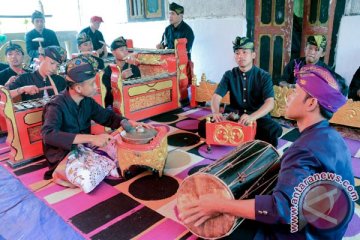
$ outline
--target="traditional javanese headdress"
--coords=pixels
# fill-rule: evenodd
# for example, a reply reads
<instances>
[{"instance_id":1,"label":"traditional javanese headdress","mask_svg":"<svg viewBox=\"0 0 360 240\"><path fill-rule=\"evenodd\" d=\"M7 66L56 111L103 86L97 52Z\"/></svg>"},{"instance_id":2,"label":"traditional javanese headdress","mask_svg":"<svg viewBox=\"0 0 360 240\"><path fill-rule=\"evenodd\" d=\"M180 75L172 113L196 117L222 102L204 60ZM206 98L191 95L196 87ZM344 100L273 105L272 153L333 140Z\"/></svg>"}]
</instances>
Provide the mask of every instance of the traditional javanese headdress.
<instances>
[{"instance_id":1,"label":"traditional javanese headdress","mask_svg":"<svg viewBox=\"0 0 360 240\"><path fill-rule=\"evenodd\" d=\"M92 40L91 39L85 32L81 32L83 33L79 33L77 37L77 42L78 46L79 46L84 43Z\"/></svg>"},{"instance_id":2,"label":"traditional javanese headdress","mask_svg":"<svg viewBox=\"0 0 360 240\"><path fill-rule=\"evenodd\" d=\"M323 50L324 52L326 49L327 41L325 36L323 35L312 35L307 38L307 43L318 47L319 48L321 47Z\"/></svg>"},{"instance_id":3,"label":"traditional javanese headdress","mask_svg":"<svg viewBox=\"0 0 360 240\"><path fill-rule=\"evenodd\" d=\"M238 49L250 49L254 50L254 43L249 38L245 37L241 37L237 36L233 42L233 48L234 52Z\"/></svg>"},{"instance_id":4,"label":"traditional javanese headdress","mask_svg":"<svg viewBox=\"0 0 360 240\"><path fill-rule=\"evenodd\" d=\"M176 12L179 16L179 14L184 14L184 7L173 2L174 3L169 4L169 10L172 11Z\"/></svg>"},{"instance_id":5,"label":"traditional javanese headdress","mask_svg":"<svg viewBox=\"0 0 360 240\"><path fill-rule=\"evenodd\" d=\"M37 11L34 11L31 17L32 21L33 23L35 19L38 18L45 19L44 14L42 12L35 10Z\"/></svg>"},{"instance_id":6,"label":"traditional javanese headdress","mask_svg":"<svg viewBox=\"0 0 360 240\"><path fill-rule=\"evenodd\" d=\"M298 66L295 70L295 76L297 79L296 83L306 92L310 95L318 100L319 104L327 110L333 113L346 103L346 98L341 92L338 84L336 80L332 74L326 69L322 67L315 65L306 65L299 69Z\"/></svg>"},{"instance_id":7,"label":"traditional javanese headdress","mask_svg":"<svg viewBox=\"0 0 360 240\"><path fill-rule=\"evenodd\" d=\"M5 50L5 54L6 56L8 52L16 50L17 51L21 52L23 56L24 54L24 52L21 46L15 43L12 43L11 40L9 44L6 48Z\"/></svg>"},{"instance_id":8,"label":"traditional javanese headdress","mask_svg":"<svg viewBox=\"0 0 360 240\"><path fill-rule=\"evenodd\" d=\"M80 83L95 77L97 71L98 63L96 59L89 55L79 55L79 56L72 59L67 62L66 67L66 80L70 82L76 83Z\"/></svg>"},{"instance_id":9,"label":"traditional javanese headdress","mask_svg":"<svg viewBox=\"0 0 360 240\"><path fill-rule=\"evenodd\" d=\"M58 46L49 46L45 48L44 47L44 51L43 55L48 57L56 61L61 64L62 63L66 61L66 50Z\"/></svg>"},{"instance_id":10,"label":"traditional javanese headdress","mask_svg":"<svg viewBox=\"0 0 360 240\"><path fill-rule=\"evenodd\" d=\"M116 38L111 44L110 49L111 47L111 51L113 51L121 47L127 46L126 41L126 39L125 38L121 36L121 37Z\"/></svg>"}]
</instances>

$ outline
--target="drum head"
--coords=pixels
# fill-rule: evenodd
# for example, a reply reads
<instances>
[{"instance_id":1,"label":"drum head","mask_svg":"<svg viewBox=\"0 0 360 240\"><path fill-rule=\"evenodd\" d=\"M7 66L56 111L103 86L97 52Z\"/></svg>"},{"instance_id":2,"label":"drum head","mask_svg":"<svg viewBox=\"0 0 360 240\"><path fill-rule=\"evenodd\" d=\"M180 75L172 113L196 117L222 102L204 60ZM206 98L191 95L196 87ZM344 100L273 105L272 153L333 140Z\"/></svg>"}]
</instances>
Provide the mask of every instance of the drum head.
<instances>
[{"instance_id":1,"label":"drum head","mask_svg":"<svg viewBox=\"0 0 360 240\"><path fill-rule=\"evenodd\" d=\"M177 195L177 207L180 214L186 205L195 200L198 200L200 196L208 194L216 194L223 197L227 199L234 199L233 195L230 190L225 184L225 183L215 176L205 173L197 173L186 178L185 178L178 190ZM233 216L226 214L222 214L208 220L198 227L194 227L193 223L185 224L188 229L194 234L200 237L210 239L219 238L227 235L232 232L232 230L236 223L237 218Z\"/></svg>"}]
</instances>

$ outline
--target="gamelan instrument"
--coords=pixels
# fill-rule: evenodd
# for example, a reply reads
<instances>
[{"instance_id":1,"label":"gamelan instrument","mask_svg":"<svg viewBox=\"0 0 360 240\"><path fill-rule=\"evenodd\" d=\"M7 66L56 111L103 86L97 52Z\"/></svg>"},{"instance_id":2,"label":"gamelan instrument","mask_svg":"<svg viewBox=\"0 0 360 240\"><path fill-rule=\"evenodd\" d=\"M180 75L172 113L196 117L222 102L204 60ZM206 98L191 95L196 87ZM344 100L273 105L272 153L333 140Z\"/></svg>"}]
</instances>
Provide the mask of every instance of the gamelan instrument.
<instances>
[{"instance_id":1,"label":"gamelan instrument","mask_svg":"<svg viewBox=\"0 0 360 240\"><path fill-rule=\"evenodd\" d=\"M150 76L143 76L140 78L121 80L121 72L118 66L111 64L110 65L112 73L111 76L111 88L114 99L113 106L113 110L117 113L121 114L127 118L134 120L138 120L147 118L166 112L176 109L180 107L179 98L179 89L176 72L169 73L165 72Z\"/></svg>"},{"instance_id":2,"label":"gamelan instrument","mask_svg":"<svg viewBox=\"0 0 360 240\"><path fill-rule=\"evenodd\" d=\"M131 53L136 53L136 57L141 73L141 77L148 76L152 76L157 75L163 73L171 73L176 72L177 74L178 87L180 94L180 100L187 98L188 94L187 88L191 80L187 73L187 66L189 61L186 48L187 38L182 38L175 40L175 49L154 49L134 48L132 40L128 38L127 43L128 51Z\"/></svg>"},{"instance_id":3,"label":"gamelan instrument","mask_svg":"<svg viewBox=\"0 0 360 240\"><path fill-rule=\"evenodd\" d=\"M134 131L125 131L125 127L118 129L117 133L121 133L119 138L118 134L114 135L117 143L117 156L120 168L123 176L125 176L125 172L133 165L149 167L154 172L158 172L159 176L161 176L164 168L167 156L168 151L167 136L167 129L164 127L155 127L154 129L138 128Z\"/></svg>"},{"instance_id":4,"label":"gamelan instrument","mask_svg":"<svg viewBox=\"0 0 360 240\"><path fill-rule=\"evenodd\" d=\"M244 125L237 122L240 118L239 114L233 113L223 114L226 120L221 122L212 122L210 118L206 118L206 137L207 151L211 151L211 145L239 146L241 144L245 142L254 140L256 135L256 131L257 125L256 121L255 121L248 125Z\"/></svg>"},{"instance_id":5,"label":"gamelan instrument","mask_svg":"<svg viewBox=\"0 0 360 240\"><path fill-rule=\"evenodd\" d=\"M51 98L45 96L44 98L14 103L10 95L10 91L6 88L0 85L0 114L5 120L8 133L6 141L10 147L9 162L10 166L15 167L43 155L42 137L41 132L43 108L47 102L51 100ZM92 124L91 129L91 133L94 134L104 133L105 129L104 127L98 124ZM103 102L104 96L98 94L92 98L102 106L104 106ZM100 78L101 71L96 76L96 80L99 85ZM38 89L43 90L52 89L52 86L48 86Z\"/></svg>"},{"instance_id":6,"label":"gamelan instrument","mask_svg":"<svg viewBox=\"0 0 360 240\"><path fill-rule=\"evenodd\" d=\"M49 98L37 99L23 102L13 103L8 90L4 87L0 87L0 94L1 98L0 105L0 113L5 119L7 125L8 135L6 140L10 147L9 164L14 167L21 163L43 155L42 141L41 130L43 106L51 99Z\"/></svg>"},{"instance_id":7,"label":"gamelan instrument","mask_svg":"<svg viewBox=\"0 0 360 240\"><path fill-rule=\"evenodd\" d=\"M256 195L267 194L271 192L276 183L278 172L280 167L278 151L269 144L263 141L255 140L256 141L247 142L234 150L219 160L203 168L198 172L184 179L177 192L177 207L180 214L183 211L187 204L198 199L203 195L214 194L221 196L226 199L241 199L254 198ZM217 239L228 235L245 220L228 214L221 214L205 221L202 225L197 227L193 225L195 223L186 224L186 227L194 234L202 238L211 239Z\"/></svg>"}]
</instances>

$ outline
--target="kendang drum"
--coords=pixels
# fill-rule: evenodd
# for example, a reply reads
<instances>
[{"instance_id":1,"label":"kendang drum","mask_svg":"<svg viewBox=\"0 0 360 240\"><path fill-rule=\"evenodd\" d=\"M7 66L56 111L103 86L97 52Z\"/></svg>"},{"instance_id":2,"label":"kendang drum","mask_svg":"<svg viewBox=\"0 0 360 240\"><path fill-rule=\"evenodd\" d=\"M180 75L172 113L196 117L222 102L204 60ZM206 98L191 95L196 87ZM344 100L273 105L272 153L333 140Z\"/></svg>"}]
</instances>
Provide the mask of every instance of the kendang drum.
<instances>
[{"instance_id":1,"label":"kendang drum","mask_svg":"<svg viewBox=\"0 0 360 240\"><path fill-rule=\"evenodd\" d=\"M227 199L241 199L254 198L256 195L267 194L271 192L276 183L278 172L280 167L279 160L279 155L275 148L271 145L263 141L255 140L244 144L214 163L202 168L199 172L184 179L178 190L177 197L177 203L178 211L181 213L186 205L193 201L198 200L202 195L213 194L219 195ZM188 229L194 234L202 238L211 239L217 239L228 235L245 220L228 214L221 214L208 220L201 225L197 227L193 225L194 223L185 224Z\"/></svg>"}]
</instances>

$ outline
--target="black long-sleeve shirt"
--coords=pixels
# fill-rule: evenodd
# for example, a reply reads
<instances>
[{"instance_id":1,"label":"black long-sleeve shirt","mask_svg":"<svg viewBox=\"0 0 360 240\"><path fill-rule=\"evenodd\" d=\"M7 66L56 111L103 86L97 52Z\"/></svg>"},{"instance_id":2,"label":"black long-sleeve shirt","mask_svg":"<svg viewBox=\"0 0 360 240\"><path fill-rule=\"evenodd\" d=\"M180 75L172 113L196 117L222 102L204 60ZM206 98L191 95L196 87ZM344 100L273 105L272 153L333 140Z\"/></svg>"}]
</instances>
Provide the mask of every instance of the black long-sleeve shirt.
<instances>
[{"instance_id":1,"label":"black long-sleeve shirt","mask_svg":"<svg viewBox=\"0 0 360 240\"><path fill-rule=\"evenodd\" d=\"M34 29L27 33L25 37L26 44L26 48L28 55L32 58L30 59L37 58L39 55L38 50L39 46L39 42L33 42L32 40L39 37L44 38L44 42L41 43L42 47L44 48L50 46L60 46L59 42L55 33L55 32L49 29L44 28L41 34L40 32L39 32L35 29Z\"/></svg>"},{"instance_id":2,"label":"black long-sleeve shirt","mask_svg":"<svg viewBox=\"0 0 360 240\"><path fill-rule=\"evenodd\" d=\"M120 127L120 123L124 118L121 116L108 109L105 109L101 106L92 98L86 97L77 105L75 101L71 98L69 91L66 89L58 95L53 97L53 99L44 107L43 114L43 124L41 132L42 133L44 154L47 160L53 165L59 162L69 153L73 146L73 142L77 134L90 134L92 120L101 125L115 129Z\"/></svg>"},{"instance_id":3,"label":"black long-sleeve shirt","mask_svg":"<svg viewBox=\"0 0 360 240\"><path fill-rule=\"evenodd\" d=\"M360 101L360 97L357 95L357 91L360 90L360 66L356 72L353 77L350 85L349 90L348 98L350 99L350 98L354 100L355 101Z\"/></svg>"},{"instance_id":4,"label":"black long-sleeve shirt","mask_svg":"<svg viewBox=\"0 0 360 240\"><path fill-rule=\"evenodd\" d=\"M105 105L105 107L112 106L113 104L113 96L111 90L112 90L111 85L111 77L112 73L111 68L109 65L104 69L104 75L103 73L102 81L106 88ZM132 71L133 75L128 78L128 79L135 78L139 78L141 77L141 73L139 67L136 66L131 64L125 63L122 68L122 72L130 67Z\"/></svg>"},{"instance_id":5,"label":"black long-sleeve shirt","mask_svg":"<svg viewBox=\"0 0 360 240\"><path fill-rule=\"evenodd\" d=\"M17 76L18 74L9 67L1 71L0 72L0 85L5 85L5 84L9 79L9 78L13 76ZM28 71L24 69L25 72L29 72Z\"/></svg>"},{"instance_id":6,"label":"black long-sleeve shirt","mask_svg":"<svg viewBox=\"0 0 360 240\"><path fill-rule=\"evenodd\" d=\"M169 25L165 30L162 37L161 44L169 49L173 49L175 48L174 43L175 39L184 38L188 39L187 40L187 44L186 45L188 53L188 57L190 61L191 57L191 51L192 47L195 37L193 32L191 28L188 24L183 21L175 28L173 25Z\"/></svg>"},{"instance_id":7,"label":"black long-sleeve shirt","mask_svg":"<svg viewBox=\"0 0 360 240\"><path fill-rule=\"evenodd\" d=\"M13 90L22 87L31 85L35 85L39 88L41 88L47 86L51 86L51 84L47 76L45 79L40 75L39 71L34 71L36 72L22 74L13 82L7 87L11 90ZM53 80L58 91L59 92L65 89L66 87L66 83L64 78L58 75L50 75ZM25 94L25 93L21 95L22 99L22 101L30 100L44 97L44 91L40 91L39 93L32 95ZM49 96L54 95L54 91L52 89L48 89L47 91Z\"/></svg>"},{"instance_id":8,"label":"black long-sleeve shirt","mask_svg":"<svg viewBox=\"0 0 360 240\"><path fill-rule=\"evenodd\" d=\"M1 71L9 67L9 65L4 63L1 63L0 61L0 71Z\"/></svg>"},{"instance_id":9,"label":"black long-sleeve shirt","mask_svg":"<svg viewBox=\"0 0 360 240\"><path fill-rule=\"evenodd\" d=\"M90 27L88 27L84 29L79 33L81 33L85 32L90 38L92 42L93 46L93 47L95 51L103 47L103 44L99 42L101 41L105 42L103 35L99 30L95 30L95 32L92 31ZM102 53L100 57L102 57L103 54Z\"/></svg>"},{"instance_id":10,"label":"black long-sleeve shirt","mask_svg":"<svg viewBox=\"0 0 360 240\"><path fill-rule=\"evenodd\" d=\"M300 68L301 69L306 63L305 57L299 57L301 58L291 60L285 67L281 78L279 82L274 82L274 85L278 85L280 81L285 81L286 82L290 84L295 84L296 82L295 75L294 77L295 64L298 63ZM330 71L332 71L332 69L330 67L320 60L315 64L315 65L326 68L327 69Z\"/></svg>"},{"instance_id":11,"label":"black long-sleeve shirt","mask_svg":"<svg viewBox=\"0 0 360 240\"><path fill-rule=\"evenodd\" d=\"M255 66L253 66L250 70L246 72L242 72L239 67L236 67L231 70L225 72L220 82L215 91L215 93L222 97L224 97L228 91L230 94L230 104L226 107L225 112L237 112L241 115L244 113L250 114L260 109L268 98L274 98L274 92L271 77L269 73ZM268 113L265 117L271 117Z\"/></svg>"}]
</instances>

